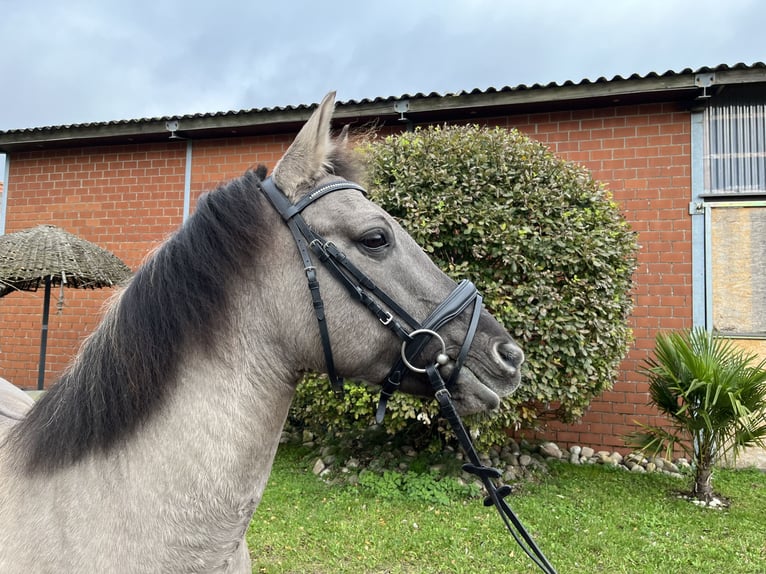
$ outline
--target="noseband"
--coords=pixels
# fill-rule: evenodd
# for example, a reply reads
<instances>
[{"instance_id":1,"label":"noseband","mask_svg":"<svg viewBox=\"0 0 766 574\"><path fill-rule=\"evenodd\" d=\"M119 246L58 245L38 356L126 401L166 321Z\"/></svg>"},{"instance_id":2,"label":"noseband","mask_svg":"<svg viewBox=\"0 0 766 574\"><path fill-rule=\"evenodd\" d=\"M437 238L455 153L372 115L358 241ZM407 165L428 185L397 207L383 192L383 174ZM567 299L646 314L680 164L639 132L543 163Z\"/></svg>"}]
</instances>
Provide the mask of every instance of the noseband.
<instances>
[{"instance_id":1,"label":"noseband","mask_svg":"<svg viewBox=\"0 0 766 574\"><path fill-rule=\"evenodd\" d=\"M401 353L383 383L376 415L377 422L382 422L388 400L399 387L407 371L426 376L433 390L442 415L449 421L470 462L463 466L464 470L480 478L489 493L483 504L496 507L512 536L529 557L547 574L556 574L555 570L507 504L505 498L512 490L506 485L496 486L493 481L502 475L499 470L483 465L453 404L449 390L456 382L477 330L483 300L473 283L464 279L432 312L421 324L382 290L341 252L335 244L326 240L310 228L301 215L306 207L327 194L340 190L356 190L366 195L365 188L348 181L339 181L316 187L293 205L270 177L260 182L260 189L287 225L292 234L302 261L320 333L327 371L333 390L340 396L343 392L343 380L336 372L326 318L315 267L311 257L312 252L349 293L373 314L383 325L392 331L402 340ZM473 307L467 331L448 380L444 381L438 369L449 362L444 341L437 331L468 309L472 303ZM437 341L441 349L433 361L420 368L414 364L432 339Z\"/></svg>"}]
</instances>

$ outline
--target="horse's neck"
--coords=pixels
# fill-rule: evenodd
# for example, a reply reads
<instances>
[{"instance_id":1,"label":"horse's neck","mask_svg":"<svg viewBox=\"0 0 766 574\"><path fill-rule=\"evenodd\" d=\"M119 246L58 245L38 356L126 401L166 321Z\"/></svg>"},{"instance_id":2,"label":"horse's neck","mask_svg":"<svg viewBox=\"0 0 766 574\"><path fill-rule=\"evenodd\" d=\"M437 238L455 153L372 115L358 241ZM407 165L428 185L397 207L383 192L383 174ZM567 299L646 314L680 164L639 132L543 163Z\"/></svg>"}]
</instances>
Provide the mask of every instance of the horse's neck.
<instances>
[{"instance_id":1,"label":"horse's neck","mask_svg":"<svg viewBox=\"0 0 766 574\"><path fill-rule=\"evenodd\" d=\"M190 467L198 471L205 469L210 472L209 479L227 480L233 472L236 478L251 473L259 475L269 473L264 467L273 457L292 397L293 386L275 379L273 373L233 368L230 364L211 359L197 359L183 363L179 373L180 380L162 411L147 427L147 432L138 437L132 447L140 459L144 456L162 457L164 461L175 460L177 474Z\"/></svg>"},{"instance_id":2,"label":"horse's neck","mask_svg":"<svg viewBox=\"0 0 766 574\"><path fill-rule=\"evenodd\" d=\"M75 571L84 564L94 565L89 571L217 571L228 563L230 571L249 571L244 534L264 490L294 390L297 375L278 357L267 353L271 345L250 346L252 342L234 330L218 335L219 348L207 353L189 350L178 365L177 376L161 406L136 431L113 446L108 454L95 453L50 475L42 473L18 477L14 483L0 481L0 565L19 565L15 571L40 571L38 561L62 566L57 571ZM47 541L44 549L30 548L28 541L38 534ZM264 333L264 326L249 325L248 333ZM0 448L0 476L3 470L3 452ZM14 525L4 531L2 522Z\"/></svg>"},{"instance_id":3,"label":"horse's neck","mask_svg":"<svg viewBox=\"0 0 766 574\"><path fill-rule=\"evenodd\" d=\"M108 473L124 474L127 490L116 495L114 507L125 509L131 518L125 526L124 539L135 538L137 549L147 544L142 535L131 531L132 524L139 524L139 530L152 530L164 538L155 552L176 564L204 564L212 570L223 562L242 559L244 534L265 488L293 393L293 385L280 381L269 368L233 368L229 361L208 357L196 357L183 363L179 373L180 379L162 412L148 422L144 430L131 439L121 455L91 462L106 465Z\"/></svg>"},{"instance_id":4,"label":"horse's neck","mask_svg":"<svg viewBox=\"0 0 766 574\"><path fill-rule=\"evenodd\" d=\"M196 357L183 363L179 371L180 380L162 413L151 421L146 432L138 435L129 448L135 456L138 474L178 492L189 494L188 489L199 489L194 495L215 500L222 496L231 498L227 503L258 501L267 480L294 390L294 386L280 379L267 365L247 365L242 358Z\"/></svg>"}]
</instances>

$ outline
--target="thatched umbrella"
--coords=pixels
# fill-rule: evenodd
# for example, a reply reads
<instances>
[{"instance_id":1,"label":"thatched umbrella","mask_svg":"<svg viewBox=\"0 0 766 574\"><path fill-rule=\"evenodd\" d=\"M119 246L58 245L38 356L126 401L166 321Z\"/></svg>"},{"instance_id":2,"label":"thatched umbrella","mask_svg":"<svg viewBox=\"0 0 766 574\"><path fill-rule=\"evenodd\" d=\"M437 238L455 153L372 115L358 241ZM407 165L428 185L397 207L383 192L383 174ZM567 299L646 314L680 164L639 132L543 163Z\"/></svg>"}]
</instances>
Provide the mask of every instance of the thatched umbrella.
<instances>
[{"instance_id":1,"label":"thatched umbrella","mask_svg":"<svg viewBox=\"0 0 766 574\"><path fill-rule=\"evenodd\" d=\"M113 254L94 244L52 225L41 225L34 228L0 236L0 297L18 290L35 291L43 284L45 288L38 379L38 389L43 389L51 286L60 285L75 288L96 288L111 287L125 280L132 274L126 264Z\"/></svg>"}]
</instances>

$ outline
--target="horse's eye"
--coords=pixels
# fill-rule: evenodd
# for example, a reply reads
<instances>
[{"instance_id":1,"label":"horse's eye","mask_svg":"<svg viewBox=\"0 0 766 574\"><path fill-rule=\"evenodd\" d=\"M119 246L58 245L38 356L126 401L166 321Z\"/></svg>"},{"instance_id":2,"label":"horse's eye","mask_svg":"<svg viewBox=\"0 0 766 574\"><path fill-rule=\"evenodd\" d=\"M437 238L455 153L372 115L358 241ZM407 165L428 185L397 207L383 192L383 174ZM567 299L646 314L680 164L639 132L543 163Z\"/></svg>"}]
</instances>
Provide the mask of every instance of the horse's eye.
<instances>
[{"instance_id":1,"label":"horse's eye","mask_svg":"<svg viewBox=\"0 0 766 574\"><path fill-rule=\"evenodd\" d=\"M380 251L387 247L389 244L388 240L385 234L382 230L374 230L368 232L361 237L359 241L364 248L371 251Z\"/></svg>"}]
</instances>

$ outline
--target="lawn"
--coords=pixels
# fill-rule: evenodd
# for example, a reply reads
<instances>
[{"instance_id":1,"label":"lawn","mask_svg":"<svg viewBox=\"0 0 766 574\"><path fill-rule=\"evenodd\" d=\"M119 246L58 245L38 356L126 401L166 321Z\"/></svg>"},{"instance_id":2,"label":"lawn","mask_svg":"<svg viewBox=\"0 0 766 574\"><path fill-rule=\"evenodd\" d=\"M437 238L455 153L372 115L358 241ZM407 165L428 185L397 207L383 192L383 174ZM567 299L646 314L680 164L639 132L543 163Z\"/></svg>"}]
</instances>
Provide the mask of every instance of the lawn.
<instances>
[{"instance_id":1,"label":"lawn","mask_svg":"<svg viewBox=\"0 0 766 574\"><path fill-rule=\"evenodd\" d=\"M560 463L536 482L527 482L507 499L559 573L625 573L766 574L766 474L754 470L718 471L714 478L715 489L733 500L729 510L701 509L674 496L686 483L659 473L641 475L595 466L576 466ZM404 499L381 498L363 487L327 485L310 472L310 463L299 448L284 445L278 454L269 484L247 535L255 573L414 573L539 572L509 536L495 510L483 507L479 499L455 500L448 504L430 504Z\"/></svg>"}]
</instances>

